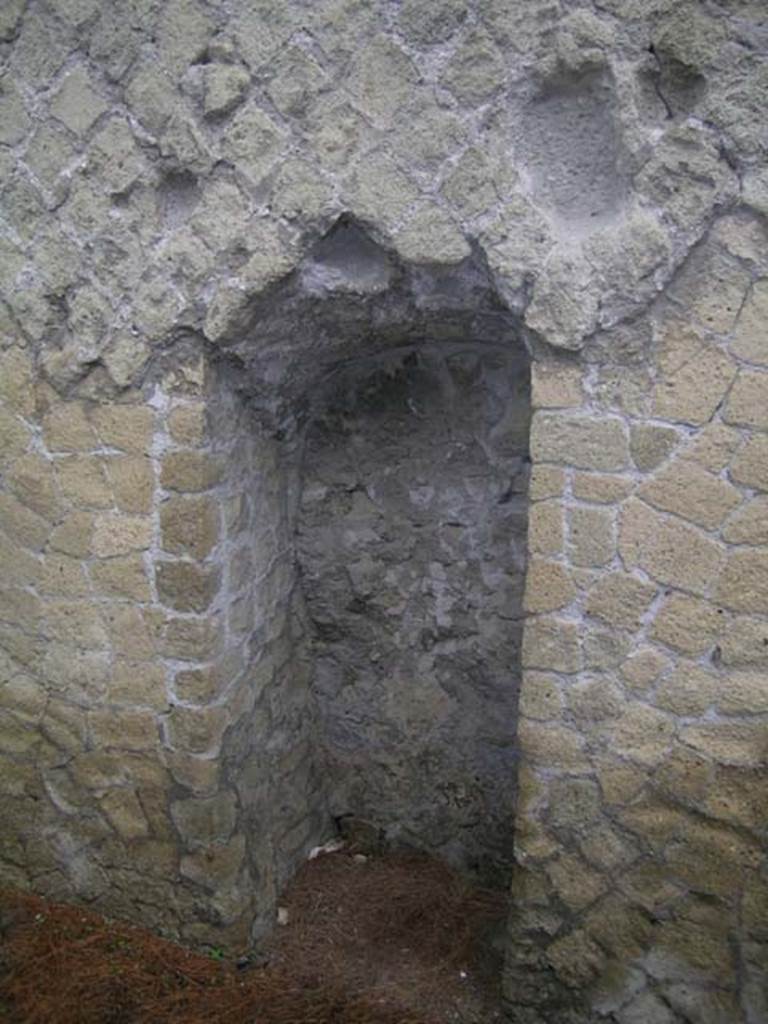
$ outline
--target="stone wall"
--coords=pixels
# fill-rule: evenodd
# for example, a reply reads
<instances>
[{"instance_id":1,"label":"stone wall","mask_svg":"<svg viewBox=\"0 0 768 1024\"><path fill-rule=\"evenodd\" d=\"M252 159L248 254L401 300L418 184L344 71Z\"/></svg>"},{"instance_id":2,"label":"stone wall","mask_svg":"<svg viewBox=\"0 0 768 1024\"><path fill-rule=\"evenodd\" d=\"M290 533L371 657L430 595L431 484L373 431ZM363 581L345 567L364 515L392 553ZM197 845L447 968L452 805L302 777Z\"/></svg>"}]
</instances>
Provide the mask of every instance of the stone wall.
<instances>
[{"instance_id":1,"label":"stone wall","mask_svg":"<svg viewBox=\"0 0 768 1024\"><path fill-rule=\"evenodd\" d=\"M332 804L311 688L314 629L302 594L294 548L302 437L322 408L323 381L353 361L466 342L528 350L532 364L531 479L519 744L513 885L506 986L512 1020L669 1024L761 1024L765 1017L768 890L765 841L768 614L767 338L766 9L759 0L530 0L439 0L206 3L202 0L10 0L0 10L0 43L8 63L0 84L0 775L3 795L2 880L81 901L193 941L241 946L271 922L276 888L312 843L329 835Z\"/></svg>"}]
</instances>

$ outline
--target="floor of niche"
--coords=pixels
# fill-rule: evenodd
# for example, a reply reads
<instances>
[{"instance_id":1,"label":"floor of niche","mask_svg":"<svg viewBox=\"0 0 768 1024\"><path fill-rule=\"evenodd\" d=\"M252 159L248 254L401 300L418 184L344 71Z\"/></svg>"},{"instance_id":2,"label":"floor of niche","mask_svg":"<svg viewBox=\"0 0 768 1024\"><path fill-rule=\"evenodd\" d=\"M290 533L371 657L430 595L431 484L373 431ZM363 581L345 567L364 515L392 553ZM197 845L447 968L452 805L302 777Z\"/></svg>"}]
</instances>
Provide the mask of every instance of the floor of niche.
<instances>
[{"instance_id":1,"label":"floor of niche","mask_svg":"<svg viewBox=\"0 0 768 1024\"><path fill-rule=\"evenodd\" d=\"M280 925L253 964L229 962L223 950L205 955L187 950L142 929L112 921L79 907L51 903L26 893L0 892L0 1018L10 1024L337 1024L489 1024L501 1021L499 944L507 909L503 893L478 889L444 864L427 856L408 853L365 855L350 847L311 859L300 869L281 899Z\"/></svg>"}]
</instances>

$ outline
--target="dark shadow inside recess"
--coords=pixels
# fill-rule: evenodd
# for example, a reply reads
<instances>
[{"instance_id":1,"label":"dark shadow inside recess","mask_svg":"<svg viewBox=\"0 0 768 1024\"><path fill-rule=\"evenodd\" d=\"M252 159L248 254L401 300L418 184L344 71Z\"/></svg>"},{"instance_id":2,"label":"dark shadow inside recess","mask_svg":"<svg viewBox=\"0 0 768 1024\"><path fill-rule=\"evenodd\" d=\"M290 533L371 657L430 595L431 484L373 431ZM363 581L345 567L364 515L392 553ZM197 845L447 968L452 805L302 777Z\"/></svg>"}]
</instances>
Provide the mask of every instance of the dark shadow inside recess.
<instances>
[{"instance_id":1,"label":"dark shadow inside recess","mask_svg":"<svg viewBox=\"0 0 768 1024\"><path fill-rule=\"evenodd\" d=\"M426 849L489 880L507 880L511 860L515 795L515 725L519 672L527 508L528 378L521 352L457 343L414 347L345 369L329 386L325 406L307 429L297 527L297 554L307 615L312 625L311 679L332 815L359 817L382 829L389 841Z\"/></svg>"},{"instance_id":2,"label":"dark shadow inside recess","mask_svg":"<svg viewBox=\"0 0 768 1024\"><path fill-rule=\"evenodd\" d=\"M293 662L281 668L269 715L276 715L282 686L293 694L299 679L308 681L302 730L313 738L315 773L305 801L329 823L359 819L389 844L426 850L490 883L507 884L512 863L516 788L516 730L527 519L529 360L518 315L498 295L480 251L453 267L406 265L355 222L344 218L317 244L297 270L255 298L214 354L230 388L240 395L258 437L273 449L284 480L280 535L293 538L295 634ZM302 834L286 818L284 842L275 820L273 842L284 879L297 863L294 838ZM273 807L298 805L295 786L272 759ZM275 738L265 737L241 765L233 751L232 773L262 778L260 750L276 750ZM271 641L262 631L251 643L254 665ZM284 728L286 764L295 728Z\"/></svg>"}]
</instances>

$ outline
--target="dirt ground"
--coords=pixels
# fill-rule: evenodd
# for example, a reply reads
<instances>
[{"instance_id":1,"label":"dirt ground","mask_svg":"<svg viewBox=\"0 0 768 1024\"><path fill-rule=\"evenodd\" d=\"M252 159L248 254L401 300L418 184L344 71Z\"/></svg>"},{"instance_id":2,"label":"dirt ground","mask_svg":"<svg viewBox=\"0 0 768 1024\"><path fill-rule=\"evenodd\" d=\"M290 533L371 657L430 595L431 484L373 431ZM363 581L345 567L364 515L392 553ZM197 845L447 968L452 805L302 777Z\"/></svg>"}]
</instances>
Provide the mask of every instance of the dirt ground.
<instances>
[{"instance_id":1,"label":"dirt ground","mask_svg":"<svg viewBox=\"0 0 768 1024\"><path fill-rule=\"evenodd\" d=\"M499 999L500 956L497 949L507 910L502 893L476 889L440 862L417 854L362 855L345 850L316 857L303 866L281 899L280 924L267 944L249 962L229 963L216 950L208 955L189 951L141 929L106 919L79 907L50 903L25 893L0 892L0 1018L8 1024L354 1024L493 1024L502 1020Z\"/></svg>"}]
</instances>

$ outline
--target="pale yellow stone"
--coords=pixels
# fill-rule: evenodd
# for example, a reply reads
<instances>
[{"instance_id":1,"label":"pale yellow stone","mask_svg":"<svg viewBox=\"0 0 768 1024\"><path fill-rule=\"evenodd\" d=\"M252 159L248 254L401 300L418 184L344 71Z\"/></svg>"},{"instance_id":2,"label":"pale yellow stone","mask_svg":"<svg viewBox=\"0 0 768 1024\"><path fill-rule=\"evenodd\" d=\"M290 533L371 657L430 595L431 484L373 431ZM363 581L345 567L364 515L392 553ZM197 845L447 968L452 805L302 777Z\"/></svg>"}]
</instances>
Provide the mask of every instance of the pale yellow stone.
<instances>
[{"instance_id":1,"label":"pale yellow stone","mask_svg":"<svg viewBox=\"0 0 768 1024\"><path fill-rule=\"evenodd\" d=\"M552 618L536 617L526 621L523 638L523 667L569 673L578 671L581 665L581 657L578 628L574 622Z\"/></svg>"},{"instance_id":2,"label":"pale yellow stone","mask_svg":"<svg viewBox=\"0 0 768 1024\"><path fill-rule=\"evenodd\" d=\"M94 516L89 512L74 512L68 516L50 533L49 544L49 549L78 558L86 558L90 555Z\"/></svg>"},{"instance_id":3,"label":"pale yellow stone","mask_svg":"<svg viewBox=\"0 0 768 1024\"><path fill-rule=\"evenodd\" d=\"M746 443L737 453L731 462L730 471L731 478L736 482L761 491L768 491L768 438L764 435L757 435L748 439Z\"/></svg>"},{"instance_id":4,"label":"pale yellow stone","mask_svg":"<svg viewBox=\"0 0 768 1024\"><path fill-rule=\"evenodd\" d=\"M710 530L715 530L740 503L743 497L738 489L691 462L676 460L666 466L645 483L637 493L639 498L661 510L672 512L681 517Z\"/></svg>"},{"instance_id":5,"label":"pale yellow stone","mask_svg":"<svg viewBox=\"0 0 768 1024\"><path fill-rule=\"evenodd\" d=\"M10 494L0 493L0 527L10 540L19 545L34 550L39 550L44 546L50 535L52 527L49 521L33 512Z\"/></svg>"},{"instance_id":6,"label":"pale yellow stone","mask_svg":"<svg viewBox=\"0 0 768 1024\"><path fill-rule=\"evenodd\" d=\"M161 484L165 489L191 493L204 491L216 485L220 481L224 467L217 457L204 452L188 451L171 452L163 458L161 470Z\"/></svg>"},{"instance_id":7,"label":"pale yellow stone","mask_svg":"<svg viewBox=\"0 0 768 1024\"><path fill-rule=\"evenodd\" d=\"M739 358L751 363L768 366L768 303L768 278L764 278L754 283L751 292L740 313L730 347L732 353Z\"/></svg>"},{"instance_id":8,"label":"pale yellow stone","mask_svg":"<svg viewBox=\"0 0 768 1024\"><path fill-rule=\"evenodd\" d=\"M205 405L198 403L191 403L174 407L168 417L168 429L171 437L177 444L192 447L202 446L207 440L208 430Z\"/></svg>"},{"instance_id":9,"label":"pale yellow stone","mask_svg":"<svg viewBox=\"0 0 768 1024\"><path fill-rule=\"evenodd\" d=\"M725 422L737 426L751 427L763 431L768 430L768 371L741 369L732 386L722 415Z\"/></svg>"},{"instance_id":10,"label":"pale yellow stone","mask_svg":"<svg viewBox=\"0 0 768 1024\"><path fill-rule=\"evenodd\" d=\"M545 721L555 719L560 716L562 708L562 700L557 677L550 673L528 670L523 673L520 695L519 711L523 717Z\"/></svg>"},{"instance_id":11,"label":"pale yellow stone","mask_svg":"<svg viewBox=\"0 0 768 1024\"><path fill-rule=\"evenodd\" d=\"M131 513L147 513L151 510L154 487L154 474L151 461L148 457L117 456L105 460L105 466L114 496L115 503L120 511Z\"/></svg>"},{"instance_id":12,"label":"pale yellow stone","mask_svg":"<svg viewBox=\"0 0 768 1024\"><path fill-rule=\"evenodd\" d=\"M88 581L81 561L67 556L48 553L40 566L41 570L38 585L40 593L47 595L58 595L70 597L80 597L88 595L89 591Z\"/></svg>"},{"instance_id":13,"label":"pale yellow stone","mask_svg":"<svg viewBox=\"0 0 768 1024\"><path fill-rule=\"evenodd\" d=\"M628 574L617 572L602 575L587 596L586 609L587 613L603 620L609 624L623 629L636 630L639 626L643 615L649 607L656 592L655 586Z\"/></svg>"},{"instance_id":14,"label":"pale yellow stone","mask_svg":"<svg viewBox=\"0 0 768 1024\"><path fill-rule=\"evenodd\" d=\"M565 726L528 720L520 720L518 738L523 757L534 764L550 769L584 770L588 769L588 761L583 749L582 742L576 731Z\"/></svg>"},{"instance_id":15,"label":"pale yellow stone","mask_svg":"<svg viewBox=\"0 0 768 1024\"><path fill-rule=\"evenodd\" d=\"M708 538L697 529L672 517L661 515L643 503L633 498L622 508L619 544L619 551L627 567L640 567L657 581L698 593L704 593L717 576L723 564L723 554L720 546Z\"/></svg>"},{"instance_id":16,"label":"pale yellow stone","mask_svg":"<svg viewBox=\"0 0 768 1024\"><path fill-rule=\"evenodd\" d=\"M763 619L743 616L737 616L724 627L720 643L723 663L727 665L764 665L768 668L768 625Z\"/></svg>"},{"instance_id":17,"label":"pale yellow stone","mask_svg":"<svg viewBox=\"0 0 768 1024\"><path fill-rule=\"evenodd\" d=\"M177 611L202 613L209 607L219 589L221 578L218 568L214 566L201 567L193 562L179 561L160 561L155 563L155 576L159 600L167 606Z\"/></svg>"},{"instance_id":18,"label":"pale yellow stone","mask_svg":"<svg viewBox=\"0 0 768 1024\"><path fill-rule=\"evenodd\" d=\"M619 690L607 676L597 675L568 686L565 693L567 705L574 719L585 732L591 731L596 724L616 718L621 714L626 702Z\"/></svg>"},{"instance_id":19,"label":"pale yellow stone","mask_svg":"<svg viewBox=\"0 0 768 1024\"><path fill-rule=\"evenodd\" d=\"M145 406L129 405L101 405L91 410L90 417L101 443L105 446L115 448L130 454L146 455L150 453L152 445L154 415L152 409Z\"/></svg>"},{"instance_id":20,"label":"pale yellow stone","mask_svg":"<svg viewBox=\"0 0 768 1024\"><path fill-rule=\"evenodd\" d=\"M683 726L680 731L680 738L682 742L724 764L743 766L765 766L766 750L766 740L765 729L763 724L708 722L694 725Z\"/></svg>"},{"instance_id":21,"label":"pale yellow stone","mask_svg":"<svg viewBox=\"0 0 768 1024\"><path fill-rule=\"evenodd\" d=\"M45 618L45 634L48 639L65 643L73 642L83 649L100 650L109 648L108 636L100 606L86 602L77 602L70 600L48 600L43 607Z\"/></svg>"},{"instance_id":22,"label":"pale yellow stone","mask_svg":"<svg viewBox=\"0 0 768 1024\"><path fill-rule=\"evenodd\" d=\"M669 658L656 648L650 647L640 647L621 666L621 675L631 691L641 693L647 691L670 663Z\"/></svg>"},{"instance_id":23,"label":"pale yellow stone","mask_svg":"<svg viewBox=\"0 0 768 1024\"><path fill-rule=\"evenodd\" d=\"M730 543L756 545L768 545L768 496L758 496L747 503L733 514L722 528L722 537Z\"/></svg>"},{"instance_id":24,"label":"pale yellow stone","mask_svg":"<svg viewBox=\"0 0 768 1024\"><path fill-rule=\"evenodd\" d=\"M600 567L609 563L616 555L616 529L612 509L574 507L569 510L569 549L571 561L577 566Z\"/></svg>"},{"instance_id":25,"label":"pale yellow stone","mask_svg":"<svg viewBox=\"0 0 768 1024\"><path fill-rule=\"evenodd\" d=\"M580 500L600 504L614 504L629 496L633 491L635 484L631 478L614 475L580 472L575 472L573 476L573 496Z\"/></svg>"},{"instance_id":26,"label":"pale yellow stone","mask_svg":"<svg viewBox=\"0 0 768 1024\"><path fill-rule=\"evenodd\" d=\"M97 516L94 524L93 543L94 554L98 557L109 557L128 554L134 551L143 550L150 546L152 535L152 523L150 517L111 514Z\"/></svg>"},{"instance_id":27,"label":"pale yellow stone","mask_svg":"<svg viewBox=\"0 0 768 1024\"><path fill-rule=\"evenodd\" d=\"M217 617L200 619L170 618L165 627L159 652L163 657L180 660L206 662L218 656L222 644L221 625Z\"/></svg>"},{"instance_id":28,"label":"pale yellow stone","mask_svg":"<svg viewBox=\"0 0 768 1024\"><path fill-rule=\"evenodd\" d=\"M700 465L711 472L717 473L727 466L732 455L741 442L741 436L738 431L719 422L713 422L705 426L694 435L680 454L680 458L689 460Z\"/></svg>"},{"instance_id":29,"label":"pale yellow stone","mask_svg":"<svg viewBox=\"0 0 768 1024\"><path fill-rule=\"evenodd\" d=\"M583 401L582 374L580 366L561 363L546 363L534 361L531 367L531 402L533 409L541 408L580 407Z\"/></svg>"},{"instance_id":30,"label":"pale yellow stone","mask_svg":"<svg viewBox=\"0 0 768 1024\"><path fill-rule=\"evenodd\" d=\"M101 596L129 599L146 603L152 597L143 556L138 554L110 558L105 561L92 564L89 570L95 593Z\"/></svg>"},{"instance_id":31,"label":"pale yellow stone","mask_svg":"<svg viewBox=\"0 0 768 1024\"><path fill-rule=\"evenodd\" d=\"M168 701L165 685L165 668L156 662L129 660L125 658L116 658L113 665L111 678L108 684L107 699L110 704L141 708L145 707L158 711L168 711Z\"/></svg>"},{"instance_id":32,"label":"pale yellow stone","mask_svg":"<svg viewBox=\"0 0 768 1024\"><path fill-rule=\"evenodd\" d=\"M654 700L659 708L681 716L701 716L713 703L718 684L718 676L694 663L681 660L673 671L663 677L656 688Z\"/></svg>"},{"instance_id":33,"label":"pale yellow stone","mask_svg":"<svg viewBox=\"0 0 768 1024\"><path fill-rule=\"evenodd\" d=\"M57 404L43 419L42 424L43 439L49 452L68 452L72 453L87 452L97 446L96 435L85 413L82 403L76 402Z\"/></svg>"},{"instance_id":34,"label":"pale yellow stone","mask_svg":"<svg viewBox=\"0 0 768 1024\"><path fill-rule=\"evenodd\" d=\"M731 671L724 676L717 698L717 707L723 714L743 714L768 713L768 674L757 671Z\"/></svg>"},{"instance_id":35,"label":"pale yellow stone","mask_svg":"<svg viewBox=\"0 0 768 1024\"><path fill-rule=\"evenodd\" d=\"M531 470L529 489L529 497L532 502L548 498L559 497L563 494L565 487L565 471L558 467L547 465L534 465Z\"/></svg>"},{"instance_id":36,"label":"pale yellow stone","mask_svg":"<svg viewBox=\"0 0 768 1024\"><path fill-rule=\"evenodd\" d=\"M155 749L159 746L159 737L157 719L152 711L130 708L108 709L91 711L88 716L91 734L97 749L108 749L113 748L126 751L143 751Z\"/></svg>"},{"instance_id":37,"label":"pale yellow stone","mask_svg":"<svg viewBox=\"0 0 768 1024\"><path fill-rule=\"evenodd\" d=\"M32 440L32 434L30 430L18 416L0 406L0 469L10 465L27 450Z\"/></svg>"},{"instance_id":38,"label":"pale yellow stone","mask_svg":"<svg viewBox=\"0 0 768 1024\"><path fill-rule=\"evenodd\" d=\"M736 550L729 553L726 564L717 582L715 593L716 599L727 608L740 612L768 614L768 549Z\"/></svg>"},{"instance_id":39,"label":"pale yellow stone","mask_svg":"<svg viewBox=\"0 0 768 1024\"><path fill-rule=\"evenodd\" d=\"M532 503L529 508L528 535L528 545L531 553L539 555L556 555L562 553L564 545L564 516L562 503L554 501Z\"/></svg>"},{"instance_id":40,"label":"pale yellow stone","mask_svg":"<svg viewBox=\"0 0 768 1024\"><path fill-rule=\"evenodd\" d=\"M615 471L625 469L629 463L629 448L626 426L620 418L607 416L599 417L580 414L541 411L534 414L530 436L531 454L534 461L561 463L582 469L604 471Z\"/></svg>"},{"instance_id":41,"label":"pale yellow stone","mask_svg":"<svg viewBox=\"0 0 768 1024\"><path fill-rule=\"evenodd\" d=\"M61 505L55 483L52 463L39 455L27 454L15 460L5 476L5 484L21 503L40 516L49 520L55 520L60 511Z\"/></svg>"},{"instance_id":42,"label":"pale yellow stone","mask_svg":"<svg viewBox=\"0 0 768 1024\"><path fill-rule=\"evenodd\" d=\"M26 417L32 416L35 406L33 382L33 366L30 354L15 346L0 351L0 400L9 410Z\"/></svg>"},{"instance_id":43,"label":"pale yellow stone","mask_svg":"<svg viewBox=\"0 0 768 1024\"><path fill-rule=\"evenodd\" d=\"M527 569L524 599L524 609L530 613L552 611L565 607L575 598L576 592L567 569L561 563L535 558L530 561Z\"/></svg>"},{"instance_id":44,"label":"pale yellow stone","mask_svg":"<svg viewBox=\"0 0 768 1024\"><path fill-rule=\"evenodd\" d=\"M113 503L112 491L104 469L104 462L101 457L92 455L73 455L56 459L55 464L56 474L62 493L74 507L82 509L103 509L112 507Z\"/></svg>"},{"instance_id":45,"label":"pale yellow stone","mask_svg":"<svg viewBox=\"0 0 768 1024\"><path fill-rule=\"evenodd\" d=\"M722 615L718 613L718 609L709 602L682 594L671 594L663 603L655 617L650 632L650 637L684 653L692 655L702 654L711 648L719 636L722 626Z\"/></svg>"},{"instance_id":46,"label":"pale yellow stone","mask_svg":"<svg viewBox=\"0 0 768 1024\"><path fill-rule=\"evenodd\" d=\"M215 754L219 749L224 731L229 723L229 717L225 708L219 707L187 708L176 705L167 717L167 734L170 745L174 749L194 754Z\"/></svg>"},{"instance_id":47,"label":"pale yellow stone","mask_svg":"<svg viewBox=\"0 0 768 1024\"><path fill-rule=\"evenodd\" d=\"M667 459L679 441L680 436L677 430L671 427L652 424L634 424L631 429L630 438L630 448L633 461L639 470L646 472L654 469Z\"/></svg>"},{"instance_id":48,"label":"pale yellow stone","mask_svg":"<svg viewBox=\"0 0 768 1024\"><path fill-rule=\"evenodd\" d=\"M737 370L734 362L716 346L705 341L691 328L681 324L668 326L663 338L659 360L661 373L652 395L652 413L657 418L699 425L709 421L725 395Z\"/></svg>"},{"instance_id":49,"label":"pale yellow stone","mask_svg":"<svg viewBox=\"0 0 768 1024\"><path fill-rule=\"evenodd\" d=\"M133 659L148 660L154 657L156 652L158 624L155 620L159 613L150 609L142 609L132 604L118 603L111 603L103 606L103 616L105 625L109 632L112 648L116 654Z\"/></svg>"},{"instance_id":50,"label":"pale yellow stone","mask_svg":"<svg viewBox=\"0 0 768 1024\"><path fill-rule=\"evenodd\" d=\"M604 736L613 748L629 759L648 767L658 764L664 757L675 730L674 721L661 711L639 702L633 702L618 719L612 721L604 728Z\"/></svg>"}]
</instances>

